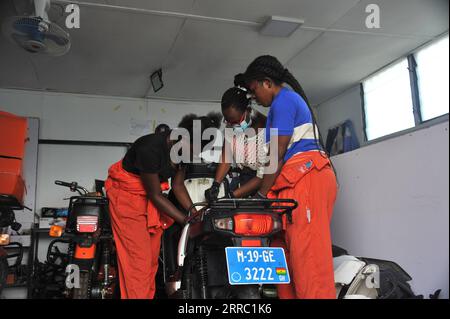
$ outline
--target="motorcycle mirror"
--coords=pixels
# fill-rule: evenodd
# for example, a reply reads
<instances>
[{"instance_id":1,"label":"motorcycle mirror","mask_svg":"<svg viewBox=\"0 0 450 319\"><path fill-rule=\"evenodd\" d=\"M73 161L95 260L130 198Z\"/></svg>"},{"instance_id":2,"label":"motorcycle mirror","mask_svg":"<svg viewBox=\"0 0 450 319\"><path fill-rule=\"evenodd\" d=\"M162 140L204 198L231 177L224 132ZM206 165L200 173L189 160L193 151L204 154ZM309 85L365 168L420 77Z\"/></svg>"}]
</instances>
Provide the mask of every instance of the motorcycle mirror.
<instances>
[{"instance_id":1,"label":"motorcycle mirror","mask_svg":"<svg viewBox=\"0 0 450 319\"><path fill-rule=\"evenodd\" d=\"M10 225L11 229L17 232L18 231L19 231L22 226L20 223L16 222L15 222Z\"/></svg>"}]
</instances>

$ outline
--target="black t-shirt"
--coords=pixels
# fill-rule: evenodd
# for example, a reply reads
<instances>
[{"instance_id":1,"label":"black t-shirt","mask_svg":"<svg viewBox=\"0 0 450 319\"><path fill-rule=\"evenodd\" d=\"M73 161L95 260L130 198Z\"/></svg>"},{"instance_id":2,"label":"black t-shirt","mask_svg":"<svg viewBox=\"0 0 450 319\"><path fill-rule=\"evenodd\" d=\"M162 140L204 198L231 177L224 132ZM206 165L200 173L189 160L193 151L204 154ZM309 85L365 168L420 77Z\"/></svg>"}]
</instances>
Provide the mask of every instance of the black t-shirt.
<instances>
[{"instance_id":1,"label":"black t-shirt","mask_svg":"<svg viewBox=\"0 0 450 319\"><path fill-rule=\"evenodd\" d=\"M172 166L170 162L170 150L167 144L167 138L170 132L164 132L162 133L145 135L136 140L123 158L122 167L128 172L138 175L142 173L157 173L163 181L169 178L174 176L176 171Z\"/></svg>"}]
</instances>

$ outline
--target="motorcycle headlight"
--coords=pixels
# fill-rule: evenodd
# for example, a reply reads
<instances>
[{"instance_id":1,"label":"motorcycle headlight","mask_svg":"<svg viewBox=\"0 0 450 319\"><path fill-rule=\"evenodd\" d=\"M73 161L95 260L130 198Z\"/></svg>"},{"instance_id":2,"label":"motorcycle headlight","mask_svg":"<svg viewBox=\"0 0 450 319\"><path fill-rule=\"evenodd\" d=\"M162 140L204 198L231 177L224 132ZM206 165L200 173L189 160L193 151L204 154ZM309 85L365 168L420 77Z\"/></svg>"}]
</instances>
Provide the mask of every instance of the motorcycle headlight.
<instances>
[{"instance_id":1,"label":"motorcycle headlight","mask_svg":"<svg viewBox=\"0 0 450 319\"><path fill-rule=\"evenodd\" d=\"M9 234L0 234L0 246L4 246L9 245L10 241L10 237Z\"/></svg>"}]
</instances>

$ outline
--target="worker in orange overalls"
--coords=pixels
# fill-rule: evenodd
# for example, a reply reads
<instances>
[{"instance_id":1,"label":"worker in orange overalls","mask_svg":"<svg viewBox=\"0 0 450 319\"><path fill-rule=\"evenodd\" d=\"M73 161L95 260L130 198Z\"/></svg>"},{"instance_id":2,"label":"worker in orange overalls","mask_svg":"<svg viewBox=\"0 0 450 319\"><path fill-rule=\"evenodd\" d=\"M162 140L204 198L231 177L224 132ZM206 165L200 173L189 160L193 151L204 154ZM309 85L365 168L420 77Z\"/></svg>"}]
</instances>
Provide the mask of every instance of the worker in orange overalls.
<instances>
[{"instance_id":1,"label":"worker in orange overalls","mask_svg":"<svg viewBox=\"0 0 450 319\"><path fill-rule=\"evenodd\" d=\"M171 157L171 147L179 141L170 139L170 130L143 136L135 141L122 160L112 165L109 169L105 186L108 198L114 238L117 249L121 299L152 299L155 294L155 279L158 267L161 237L164 229L168 228L174 221L182 225L186 223L187 218L186 214L175 207L161 191L161 182L166 181L183 171L182 165L177 165ZM211 116L198 117L191 114L183 118L178 127L186 129L189 134L189 149L192 154L194 120L199 120L202 130L220 125L218 118ZM176 196L178 200L186 210L192 205L191 201L183 182L178 179ZM197 212L193 208L192 213Z\"/></svg>"},{"instance_id":2,"label":"worker in orange overalls","mask_svg":"<svg viewBox=\"0 0 450 319\"><path fill-rule=\"evenodd\" d=\"M248 67L245 73L236 76L235 85L246 86L258 103L265 107L270 107L266 125L266 143L275 138L278 145L278 165L275 173L265 173L256 197L262 198L271 197L295 199L299 205L292 213L292 223L287 223L285 218L283 237L272 244L285 248L291 279L291 285L278 285L279 298L326 299L336 299L330 230L330 225L337 189L336 177L330 161L324 150L314 117L302 88L294 76L273 56L262 56L255 59ZM282 85L287 83L294 91ZM275 128L276 134L270 131Z\"/></svg>"}]
</instances>

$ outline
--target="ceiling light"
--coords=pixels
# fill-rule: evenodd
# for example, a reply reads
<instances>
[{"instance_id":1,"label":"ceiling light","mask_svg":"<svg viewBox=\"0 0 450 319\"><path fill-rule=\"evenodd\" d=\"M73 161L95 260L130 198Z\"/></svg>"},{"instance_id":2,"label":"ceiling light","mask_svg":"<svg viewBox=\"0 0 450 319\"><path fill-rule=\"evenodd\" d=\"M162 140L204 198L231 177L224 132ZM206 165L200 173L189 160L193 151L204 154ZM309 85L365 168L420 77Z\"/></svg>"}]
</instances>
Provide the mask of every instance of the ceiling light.
<instances>
[{"instance_id":1,"label":"ceiling light","mask_svg":"<svg viewBox=\"0 0 450 319\"><path fill-rule=\"evenodd\" d=\"M304 24L304 20L297 19L277 16L270 16L260 30L260 34L265 36L282 37L288 37L296 30L302 25Z\"/></svg>"}]
</instances>

